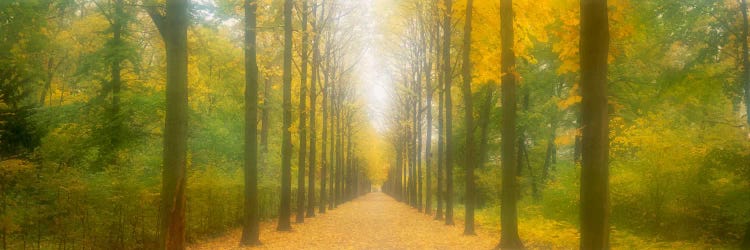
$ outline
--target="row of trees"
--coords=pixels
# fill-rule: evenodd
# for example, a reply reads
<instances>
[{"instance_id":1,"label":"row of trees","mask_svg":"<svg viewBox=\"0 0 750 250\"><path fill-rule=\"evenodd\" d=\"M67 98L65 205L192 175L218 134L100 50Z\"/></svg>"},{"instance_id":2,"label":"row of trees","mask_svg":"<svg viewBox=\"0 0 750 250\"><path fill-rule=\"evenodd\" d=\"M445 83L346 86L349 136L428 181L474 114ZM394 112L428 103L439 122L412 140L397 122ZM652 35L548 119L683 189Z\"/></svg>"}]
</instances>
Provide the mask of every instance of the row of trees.
<instances>
[{"instance_id":1,"label":"row of trees","mask_svg":"<svg viewBox=\"0 0 750 250\"><path fill-rule=\"evenodd\" d=\"M31 248L183 249L192 240L217 234L243 224L242 244L259 244L258 221L279 216L279 230L289 230L291 210L297 211L297 222L334 207L369 190L370 167L359 142L370 128L356 99L359 94L351 70L356 63L356 34L342 31L343 19L351 12L339 1L217 1L210 3L183 0L153 1L129 0L50 0L42 1L3 1L0 5L2 44L0 94L0 146L0 234L2 249ZM290 179L296 173L296 186ZM276 46L282 40L286 46Z\"/></svg>"},{"instance_id":2,"label":"row of trees","mask_svg":"<svg viewBox=\"0 0 750 250\"><path fill-rule=\"evenodd\" d=\"M733 99L745 94L747 49L732 40L747 41L747 17L745 3L674 3L656 0L632 6L629 1L566 1L541 7L510 1L430 1L417 0L397 3L396 26L387 48L394 51L395 86L391 93L394 100L389 132L394 156L383 189L394 197L453 225L456 204L463 204L464 234L475 234L475 209L486 207L495 215L494 204L500 207L501 248L523 248L519 235L517 206L531 214L541 205L544 217L580 225L580 249L605 249L610 247L610 222L636 232L648 228L649 235L674 240L695 240L684 235L708 234L719 242L734 241L748 242L747 220L726 215L719 211L696 207L701 201L675 199L673 206L689 206L706 216L693 221L707 221L720 216L733 233L727 236L722 229L682 230L680 236L664 225L670 223L690 225L691 216L665 208L664 198L681 196L665 192L663 187L676 187L668 172L689 176L690 185L701 187L712 178L702 174L718 170L731 176L746 176L747 150L746 133L747 123L739 123L749 111L736 108L748 98ZM706 162L700 167L677 163L681 155L673 155L672 162L641 161L651 141L630 141L650 136L667 144L679 142L657 134L630 133L644 127L642 117L657 110L684 110L692 96L706 94L674 89L688 79L701 86L713 86L714 82L695 79L703 71L712 74L722 71L726 92L711 90L713 100L703 104L728 122L714 130L697 130L701 138L720 136L714 140L690 144L707 152L721 151L734 157L717 160L715 153L701 153L698 162ZM681 62L681 66L656 65L669 73L646 70L654 53L639 54L647 44L663 44L673 50L662 57ZM622 213L635 207L629 201L647 200L655 203L635 209L662 223L656 226ZM738 195L746 196L748 188L741 182L732 182L732 191L702 198L717 201ZM705 116L660 116L662 120L701 121ZM651 170L645 174L633 166L637 160L662 174L653 180ZM727 39L698 45L693 38L719 36ZM622 187L625 176L639 176L631 181L647 188ZM648 81L666 86L651 96ZM726 55L727 47L734 47L743 59ZM745 215L749 208L744 202L734 211ZM661 40L643 41L641 36L662 35ZM454 118L457 110L464 120L459 124ZM693 33L677 36L674 29ZM609 165L617 167L611 180ZM527 192L532 199L527 202L521 199ZM707 22L714 29L700 30ZM726 110L731 98L735 108ZM683 23L670 23L679 18ZM455 98L463 100L456 106Z\"/></svg>"}]
</instances>

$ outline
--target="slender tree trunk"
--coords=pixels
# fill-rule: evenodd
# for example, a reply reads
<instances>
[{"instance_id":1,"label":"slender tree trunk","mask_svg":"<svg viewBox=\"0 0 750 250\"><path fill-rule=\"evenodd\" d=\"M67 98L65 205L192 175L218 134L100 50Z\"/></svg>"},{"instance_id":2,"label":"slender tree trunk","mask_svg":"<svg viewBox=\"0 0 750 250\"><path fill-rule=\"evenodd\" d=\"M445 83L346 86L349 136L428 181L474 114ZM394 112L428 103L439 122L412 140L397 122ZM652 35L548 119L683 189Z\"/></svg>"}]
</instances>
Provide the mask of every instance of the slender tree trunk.
<instances>
[{"instance_id":1,"label":"slender tree trunk","mask_svg":"<svg viewBox=\"0 0 750 250\"><path fill-rule=\"evenodd\" d=\"M467 0L467 5L466 10L463 43L463 78L464 82L462 90L465 109L464 120L464 126L466 130L465 144L465 154L464 158L466 171L465 176L465 224L464 235L475 235L474 224L474 207L475 203L474 176L474 172L476 156L474 140L473 102L471 86L472 77L471 72L472 68L470 55L471 51L472 16L473 0Z\"/></svg>"},{"instance_id":2,"label":"slender tree trunk","mask_svg":"<svg viewBox=\"0 0 750 250\"><path fill-rule=\"evenodd\" d=\"M607 77L609 40L607 0L581 0L581 38L580 42L581 74L581 86L582 100L581 104L582 148L581 191L580 197L581 209L581 234L580 249L609 249L609 218L608 151L609 147L608 128Z\"/></svg>"},{"instance_id":3,"label":"slender tree trunk","mask_svg":"<svg viewBox=\"0 0 750 250\"><path fill-rule=\"evenodd\" d=\"M445 158L444 157L445 131L444 126L445 122L444 115L444 87L440 85L444 84L445 71L440 68L442 66L441 62L442 56L441 56L443 44L438 40L438 49L436 50L437 60L438 81L436 87L440 92L438 96L438 141L437 164L437 193L436 191L437 205L435 219L439 220L443 218L443 206L444 196L443 187Z\"/></svg>"},{"instance_id":4,"label":"slender tree trunk","mask_svg":"<svg viewBox=\"0 0 750 250\"><path fill-rule=\"evenodd\" d=\"M43 88L41 89L40 100L39 105L44 107L46 98L49 93L53 79L55 71L56 71L52 57L50 56L47 61L47 75L45 79L45 83ZM51 104L51 97L50 99L50 106ZM117 36L116 34L115 37ZM114 74L114 69L113 72Z\"/></svg>"},{"instance_id":5,"label":"slender tree trunk","mask_svg":"<svg viewBox=\"0 0 750 250\"><path fill-rule=\"evenodd\" d=\"M112 102L110 124L110 134L109 136L110 142L107 149L105 150L108 163L113 165L117 165L117 155L116 151L121 141L119 140L122 127L122 123L120 118L121 94L122 83L121 78L121 65L124 57L116 52L112 59L111 66L111 80ZM113 35L112 43L114 47L113 50L119 51L124 45L122 35L125 24L125 18L123 7L124 4L122 0L115 0L114 7L115 8L112 25ZM48 76L48 80L51 84L52 77L51 68ZM51 67L51 60L49 65Z\"/></svg>"},{"instance_id":6,"label":"slender tree trunk","mask_svg":"<svg viewBox=\"0 0 750 250\"><path fill-rule=\"evenodd\" d=\"M319 76L319 62L320 54L318 48L319 36L317 33L317 7L315 4L312 9L313 44L312 47L313 52L312 65L312 77L310 87L310 119L309 123L310 133L310 146L309 153L308 196L307 217L315 217L315 177L316 155L316 136L317 138L316 123L317 87Z\"/></svg>"},{"instance_id":7,"label":"slender tree trunk","mask_svg":"<svg viewBox=\"0 0 750 250\"><path fill-rule=\"evenodd\" d=\"M340 92L338 98L338 106L336 109L336 128L337 132L336 137L336 158L337 164L336 179L335 198L334 207L336 207L342 203L343 184L344 168L344 161L343 157L344 152L343 137L344 132L343 128L342 109L343 109L342 100L343 93Z\"/></svg>"},{"instance_id":8,"label":"slender tree trunk","mask_svg":"<svg viewBox=\"0 0 750 250\"><path fill-rule=\"evenodd\" d=\"M323 115L322 122L323 124L321 140L321 178L320 182L321 186L320 194L319 213L326 213L327 195L326 187L327 175L327 171L329 164L327 160L327 141L328 123L328 94L328 81L326 78L325 83L322 92L323 92L322 109Z\"/></svg>"},{"instance_id":9,"label":"slender tree trunk","mask_svg":"<svg viewBox=\"0 0 750 250\"><path fill-rule=\"evenodd\" d=\"M556 145L555 143L557 126L558 126L557 118L557 114L553 114L551 123L550 134L549 139L548 137L546 152L542 170L542 175L540 179L540 189L538 193L535 198L540 199L541 197L541 192L545 187L550 177L551 168L555 162L556 154Z\"/></svg>"},{"instance_id":10,"label":"slender tree trunk","mask_svg":"<svg viewBox=\"0 0 750 250\"><path fill-rule=\"evenodd\" d=\"M518 185L516 175L517 168L516 155L516 89L515 83L517 72L515 68L514 37L512 0L501 0L501 37L502 49L501 53L502 61L502 81L501 85L502 99L502 115L503 123L501 131L502 137L502 191L501 198L502 202L501 213L501 238L499 247L505 249L513 249L524 248L518 235L517 218L517 204Z\"/></svg>"},{"instance_id":11,"label":"slender tree trunk","mask_svg":"<svg viewBox=\"0 0 750 250\"><path fill-rule=\"evenodd\" d=\"M282 140L281 189L281 193L279 217L277 230L282 231L291 231L290 217L291 213L291 156L292 152L290 127L292 122L292 116L291 111L292 105L291 100L292 64L292 9L293 7L292 0L284 0L284 48L283 83L283 115Z\"/></svg>"},{"instance_id":12,"label":"slender tree trunk","mask_svg":"<svg viewBox=\"0 0 750 250\"><path fill-rule=\"evenodd\" d=\"M265 157L268 151L268 138L270 127L270 104L269 102L270 98L270 94L272 87L271 81L269 77L265 77L264 82L263 101L261 111L262 112L261 117L260 147L263 153L262 155Z\"/></svg>"},{"instance_id":13,"label":"slender tree trunk","mask_svg":"<svg viewBox=\"0 0 750 250\"><path fill-rule=\"evenodd\" d=\"M417 155L417 123L418 103L413 96L412 101L410 106L412 119L411 126L409 129L409 140L410 144L409 153L409 162L410 176L409 180L410 194L410 205L415 208L419 207L418 206L417 199ZM417 87L412 87L412 90L416 92ZM418 71L415 71L416 75L419 76L420 75ZM417 83L413 81L413 86L417 86Z\"/></svg>"},{"instance_id":14,"label":"slender tree trunk","mask_svg":"<svg viewBox=\"0 0 750 250\"><path fill-rule=\"evenodd\" d=\"M417 185L416 192L416 202L418 211L422 212L423 206L423 192L422 185L423 187L422 164L422 156L421 152L422 148L422 128L421 130L422 122L421 110L422 102L422 71L418 69L417 74L417 80L415 83L415 90L417 94L417 101L415 107L415 123L416 149L414 153L416 160L416 177L417 181L414 183ZM419 62L418 60L416 66L418 67Z\"/></svg>"},{"instance_id":15,"label":"slender tree trunk","mask_svg":"<svg viewBox=\"0 0 750 250\"><path fill-rule=\"evenodd\" d=\"M479 143L479 156L478 158L480 162L477 164L480 168L484 168L488 159L489 146L488 142L489 138L489 122L491 118L491 112L494 99L494 95L495 89L490 85L486 85L486 87L481 91L485 93L484 102L481 107L480 122L480 137L481 139Z\"/></svg>"},{"instance_id":16,"label":"slender tree trunk","mask_svg":"<svg viewBox=\"0 0 750 250\"><path fill-rule=\"evenodd\" d=\"M404 141L402 147L403 151L399 153L402 154L402 168L403 172L402 173L403 181L402 179L403 186L403 195L404 203L409 204L409 198L410 200L409 193L410 188L409 184L410 172L409 165L408 161L409 161L408 149L409 147L408 142Z\"/></svg>"},{"instance_id":17,"label":"slender tree trunk","mask_svg":"<svg viewBox=\"0 0 750 250\"><path fill-rule=\"evenodd\" d=\"M331 171L330 176L329 209L334 209L335 203L336 202L335 183L337 168L338 164L335 157L337 149L336 146L335 134L337 133L336 118L335 120L336 112L336 104L335 106L336 99L336 95L334 90L335 86L334 87L332 83L330 95L331 100L330 107L331 111L330 124L331 125L330 130L331 133L330 138L331 149L330 156L330 160L331 162L330 167Z\"/></svg>"},{"instance_id":18,"label":"slender tree trunk","mask_svg":"<svg viewBox=\"0 0 750 250\"><path fill-rule=\"evenodd\" d=\"M431 71L432 69L432 62L426 64L425 70L426 74L426 89L427 93L426 100L426 119L427 123L426 128L425 156L426 174L426 192L425 213L429 215L432 213L432 148L431 150L432 142L432 105L433 91Z\"/></svg>"},{"instance_id":19,"label":"slender tree trunk","mask_svg":"<svg viewBox=\"0 0 750 250\"><path fill-rule=\"evenodd\" d=\"M298 171L298 184L297 195L296 218L297 223L304 223L305 205L305 178L306 144L307 140L306 135L307 130L306 126L307 114L306 108L308 63L307 64L308 52L308 34L307 30L308 22L308 10L307 1L303 0L302 15L302 41L300 45L302 54L301 57L300 88L298 109L299 113L299 124L298 128L299 134Z\"/></svg>"},{"instance_id":20,"label":"slender tree trunk","mask_svg":"<svg viewBox=\"0 0 750 250\"><path fill-rule=\"evenodd\" d=\"M323 93L322 108L323 117L322 118L323 128L321 139L321 191L319 209L320 213L326 213L326 206L330 200L326 188L328 174L327 170L331 168L327 156L328 133L330 125L329 121L330 99L330 94L329 77L327 72L328 68L328 67L323 71L324 79L322 93ZM315 45L315 53L320 54L320 49L317 43ZM325 14L324 5L321 9L321 21ZM316 24L317 33L315 32L318 37L320 30ZM328 65L328 58L325 58L326 65Z\"/></svg>"},{"instance_id":21,"label":"slender tree trunk","mask_svg":"<svg viewBox=\"0 0 750 250\"><path fill-rule=\"evenodd\" d=\"M395 191L397 195L397 199L403 202L404 198L402 188L403 187L402 180L402 172L401 168L403 160L402 148L399 144L396 148L396 174L396 189Z\"/></svg>"},{"instance_id":22,"label":"slender tree trunk","mask_svg":"<svg viewBox=\"0 0 750 250\"><path fill-rule=\"evenodd\" d=\"M446 190L445 199L446 207L445 216L447 225L454 225L453 214L453 174L452 170L453 166L453 152L452 123L452 99L451 94L452 78L450 52L451 36L452 30L451 26L452 20L452 0L444 0L446 9L443 26L445 31L444 38L443 52L445 85L445 103L446 115L445 120L446 140L446 150L445 154Z\"/></svg>"},{"instance_id":23,"label":"slender tree trunk","mask_svg":"<svg viewBox=\"0 0 750 250\"><path fill-rule=\"evenodd\" d=\"M352 200L356 193L355 191L357 186L354 182L354 176L355 178L354 169L354 143L351 137L354 137L354 133L352 131L352 120L350 117L347 127L348 127L347 131L348 135L346 139L347 151L348 153L346 154L347 162L349 162L348 171L346 171L347 181L346 186L346 195L347 201Z\"/></svg>"},{"instance_id":24,"label":"slender tree trunk","mask_svg":"<svg viewBox=\"0 0 750 250\"><path fill-rule=\"evenodd\" d=\"M163 167L162 176L161 207L160 249L185 249L185 208L186 202L185 195L186 179L188 120L188 99L187 76L188 71L187 30L189 24L188 5L188 0L166 0L166 15L162 16L155 7L147 9L152 19L159 30L165 43L167 67L166 106L166 114L164 136Z\"/></svg>"},{"instance_id":25,"label":"slender tree trunk","mask_svg":"<svg viewBox=\"0 0 750 250\"><path fill-rule=\"evenodd\" d=\"M240 244L244 246L260 245L259 234L259 214L258 191L257 185L258 181L258 172L257 168L258 158L257 124L258 98L258 72L256 38L257 10L257 4L256 0L244 0L245 16L245 70L246 74L245 79L245 164L244 211L243 230Z\"/></svg>"},{"instance_id":26,"label":"slender tree trunk","mask_svg":"<svg viewBox=\"0 0 750 250\"><path fill-rule=\"evenodd\" d=\"M519 180L523 175L524 159L528 159L528 154L526 145L526 141L525 126L517 126L517 139L516 170L516 175ZM530 94L528 88L522 88L520 92L523 92L523 97L521 101L522 111L527 112L529 108L529 96ZM528 169L529 172L528 175L530 177L532 188L532 195L538 193L536 180L531 167L529 161L527 160L525 165ZM516 199L518 200L522 199L522 193L519 186L516 190Z\"/></svg>"}]
</instances>

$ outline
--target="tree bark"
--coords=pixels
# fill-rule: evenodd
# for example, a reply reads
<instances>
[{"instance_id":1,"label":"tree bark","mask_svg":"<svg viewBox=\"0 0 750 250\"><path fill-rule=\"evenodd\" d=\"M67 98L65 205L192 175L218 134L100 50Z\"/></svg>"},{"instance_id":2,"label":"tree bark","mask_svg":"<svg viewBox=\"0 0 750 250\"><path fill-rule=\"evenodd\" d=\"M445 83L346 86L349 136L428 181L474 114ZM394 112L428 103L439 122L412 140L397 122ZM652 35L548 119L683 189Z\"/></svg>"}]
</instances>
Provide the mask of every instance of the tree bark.
<instances>
[{"instance_id":1,"label":"tree bark","mask_svg":"<svg viewBox=\"0 0 750 250\"><path fill-rule=\"evenodd\" d=\"M290 220L291 210L291 154L292 152L290 127L292 122L292 116L291 111L292 105L291 100L292 64L292 7L293 9L292 0L285 0L283 13L284 17L284 51L283 74L283 116L281 160L282 158L281 173L281 193L279 217L277 230L282 231L291 231L291 226Z\"/></svg>"},{"instance_id":2,"label":"tree bark","mask_svg":"<svg viewBox=\"0 0 750 250\"><path fill-rule=\"evenodd\" d=\"M166 100L166 114L164 134L163 168L162 173L161 209L160 248L165 249L185 249L185 208L186 202L185 195L186 179L188 120L188 99L187 76L188 71L187 30L189 24L188 5L188 0L166 0L166 15L162 15L153 7L146 9L160 32L165 43L167 67Z\"/></svg>"},{"instance_id":3,"label":"tree bark","mask_svg":"<svg viewBox=\"0 0 750 250\"><path fill-rule=\"evenodd\" d=\"M114 53L111 64L111 77L112 105L110 126L110 144L107 152L110 164L117 165L117 153L116 151L119 146L122 126L120 115L122 81L121 78L121 68L124 57L118 53ZM116 0L114 3L115 10L113 18L113 23L112 27L113 31L113 51L119 51L124 44L122 37L123 30L125 25L125 15L123 10L124 4L122 0ZM52 76L50 72L48 79L51 84Z\"/></svg>"},{"instance_id":4,"label":"tree bark","mask_svg":"<svg viewBox=\"0 0 750 250\"><path fill-rule=\"evenodd\" d=\"M301 49L301 57L300 88L298 108L299 115L298 134L299 138L298 159L298 178L296 216L296 223L304 223L305 205L305 185L306 147L307 138L306 131L307 112L306 109L308 62L307 64L308 52L308 40L309 40L307 31L308 21L308 10L307 1L302 0L303 7L302 8L302 40L300 45Z\"/></svg>"},{"instance_id":5,"label":"tree bark","mask_svg":"<svg viewBox=\"0 0 750 250\"><path fill-rule=\"evenodd\" d=\"M502 63L501 67L502 73L501 91L502 95L502 120L503 122L501 130L502 142L501 163L502 167L501 222L501 238L499 247L503 249L518 249L524 247L518 235L517 216L517 204L518 185L516 175L518 163L516 157L516 101L516 76L514 46L514 15L512 7L512 0L501 0L501 34L502 52L501 50Z\"/></svg>"},{"instance_id":6,"label":"tree bark","mask_svg":"<svg viewBox=\"0 0 750 250\"><path fill-rule=\"evenodd\" d=\"M258 158L257 118L258 104L258 81L259 77L258 72L256 39L257 13L257 0L244 0L245 16L245 39L244 43L245 55L245 153L244 179L245 183L244 190L244 211L243 230L240 244L244 246L260 245L259 234L259 214L258 191L257 185L258 181L258 172L257 168Z\"/></svg>"},{"instance_id":7,"label":"tree bark","mask_svg":"<svg viewBox=\"0 0 750 250\"><path fill-rule=\"evenodd\" d=\"M609 40L607 0L581 0L581 37L580 44L581 86L582 100L581 105L582 147L581 190L580 198L581 208L581 232L580 249L609 249L609 217L608 156L609 142L608 133L607 82L607 66Z\"/></svg>"},{"instance_id":8,"label":"tree bark","mask_svg":"<svg viewBox=\"0 0 750 250\"><path fill-rule=\"evenodd\" d=\"M429 215L432 213L432 137L432 107L433 91L434 89L432 85L432 61L428 61L430 62L425 64L426 87L426 122L427 120L426 128L425 151L425 162L426 170L425 168L426 176L426 190L425 194L426 198L425 205L425 213ZM430 56L426 53L425 53L425 59Z\"/></svg>"},{"instance_id":9,"label":"tree bark","mask_svg":"<svg viewBox=\"0 0 750 250\"><path fill-rule=\"evenodd\" d=\"M445 159L446 188L445 201L446 208L445 215L445 221L446 225L454 225L453 214L453 174L452 170L453 166L453 150L452 127L452 99L451 95L452 77L451 66L450 49L452 29L451 27L452 19L452 0L445 0L445 12L443 25L445 33L444 34L443 60L444 62L443 67L445 80L444 84L445 100L445 110L446 114L445 121L446 146Z\"/></svg>"},{"instance_id":10,"label":"tree bark","mask_svg":"<svg viewBox=\"0 0 750 250\"><path fill-rule=\"evenodd\" d=\"M474 172L476 155L474 141L473 101L471 86L472 79L471 72L471 46L472 16L473 0L467 0L464 28L463 47L463 79L464 83L462 89L465 109L464 120L464 126L466 130L465 145L465 154L464 158L466 171L465 176L465 222L464 235L475 235L474 224L474 205L475 201Z\"/></svg>"},{"instance_id":11,"label":"tree bark","mask_svg":"<svg viewBox=\"0 0 750 250\"><path fill-rule=\"evenodd\" d=\"M436 52L438 59L438 78L437 87L440 92L438 96L438 135L437 170L437 191L436 193L437 203L435 219L439 220L443 219L443 207L444 195L443 191L444 169L444 157L445 131L444 126L445 122L444 115L444 89L441 85L444 83L445 73L440 67L442 64L440 59L442 59L441 53L443 44L438 41L438 47L440 47Z\"/></svg>"},{"instance_id":12,"label":"tree bark","mask_svg":"<svg viewBox=\"0 0 750 250\"><path fill-rule=\"evenodd\" d=\"M317 5L313 5L312 11L313 45L312 46L313 53L312 64L312 75L310 87L310 119L309 123L310 133L309 163L308 180L308 196L307 217L315 217L315 177L316 155L316 139L317 135L316 126L316 122L317 86L319 78L319 62L320 54L318 48L319 37L317 29Z\"/></svg>"},{"instance_id":13,"label":"tree bark","mask_svg":"<svg viewBox=\"0 0 750 250\"><path fill-rule=\"evenodd\" d=\"M416 183L416 203L418 211L422 212L423 206L423 199L422 160L422 156L421 152L422 148L422 128L421 130L422 122L421 110L422 100L422 71L420 66L419 68L419 60L417 60L415 65L418 69L417 72L417 79L415 83L415 90L417 95L417 99L415 107L415 130L416 148L414 153L416 159L415 164L416 162Z\"/></svg>"},{"instance_id":14,"label":"tree bark","mask_svg":"<svg viewBox=\"0 0 750 250\"><path fill-rule=\"evenodd\" d=\"M268 151L268 138L270 127L270 103L269 105L270 94L272 87L270 77L267 76L264 81L263 101L261 109L262 114L261 115L261 120L260 143L260 151L261 149L265 158Z\"/></svg>"},{"instance_id":15,"label":"tree bark","mask_svg":"<svg viewBox=\"0 0 750 250\"><path fill-rule=\"evenodd\" d=\"M321 106L323 115L322 120L321 151L321 191L319 209L319 213L325 213L329 198L326 188L328 174L330 167L327 156L327 147L328 133L330 125L329 122L330 104L330 90L328 72L327 74L328 66L328 57L325 57L325 63L326 67L323 71L323 88L322 90L323 98ZM320 33L323 23L322 21L325 16L325 5L321 5L321 24L315 26L316 30L315 34L318 38L318 42L320 41ZM314 46L314 53L320 54L319 44L317 43ZM320 66L314 63L314 67L318 67ZM329 56L327 52L325 56Z\"/></svg>"}]
</instances>

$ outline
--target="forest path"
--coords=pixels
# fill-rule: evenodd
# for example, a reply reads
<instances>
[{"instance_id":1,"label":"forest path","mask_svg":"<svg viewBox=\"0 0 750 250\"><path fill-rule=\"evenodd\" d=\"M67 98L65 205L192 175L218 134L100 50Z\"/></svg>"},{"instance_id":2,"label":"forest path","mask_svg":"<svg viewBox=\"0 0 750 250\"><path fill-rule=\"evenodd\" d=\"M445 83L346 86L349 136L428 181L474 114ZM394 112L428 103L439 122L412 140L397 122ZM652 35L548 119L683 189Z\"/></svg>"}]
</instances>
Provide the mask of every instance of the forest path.
<instances>
[{"instance_id":1,"label":"forest path","mask_svg":"<svg viewBox=\"0 0 750 250\"><path fill-rule=\"evenodd\" d=\"M238 247L241 230L236 230L225 236L206 242L194 245L189 248L193 250L202 249L492 249L497 243L497 238L490 235L468 236L463 236L463 225L446 226L443 221L434 220L432 216L428 216L405 204L397 201L383 193L375 192L366 195L328 211L324 214L318 214L313 218L306 218L304 224L293 224L293 232L277 232L275 222L261 223L261 240L263 244L259 247L249 248L242 248Z\"/></svg>"}]
</instances>

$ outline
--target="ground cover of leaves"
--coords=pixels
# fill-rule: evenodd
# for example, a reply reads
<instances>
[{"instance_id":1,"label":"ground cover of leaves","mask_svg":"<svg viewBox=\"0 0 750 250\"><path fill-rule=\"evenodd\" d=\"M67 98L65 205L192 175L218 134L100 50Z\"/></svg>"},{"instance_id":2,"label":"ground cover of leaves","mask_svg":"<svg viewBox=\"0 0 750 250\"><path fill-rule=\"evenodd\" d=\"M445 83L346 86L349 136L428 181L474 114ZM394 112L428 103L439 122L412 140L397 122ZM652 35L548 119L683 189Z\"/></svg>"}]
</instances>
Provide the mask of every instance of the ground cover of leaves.
<instances>
[{"instance_id":1,"label":"ground cover of leaves","mask_svg":"<svg viewBox=\"0 0 750 250\"><path fill-rule=\"evenodd\" d=\"M277 232L275 222L266 222L260 224L262 246L239 248L240 229L232 231L225 236L194 244L188 248L192 250L235 249L492 249L498 243L499 235L489 234L480 230L477 235L471 236L463 235L463 225L458 223L452 226L445 225L444 221L434 220L432 216L427 215L382 193L377 192L366 195L328 211L324 214L318 214L313 218L306 218L305 223L299 224L293 223L293 230L289 232Z\"/></svg>"}]
</instances>

